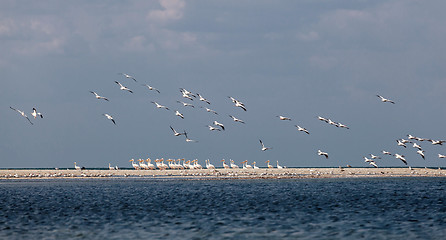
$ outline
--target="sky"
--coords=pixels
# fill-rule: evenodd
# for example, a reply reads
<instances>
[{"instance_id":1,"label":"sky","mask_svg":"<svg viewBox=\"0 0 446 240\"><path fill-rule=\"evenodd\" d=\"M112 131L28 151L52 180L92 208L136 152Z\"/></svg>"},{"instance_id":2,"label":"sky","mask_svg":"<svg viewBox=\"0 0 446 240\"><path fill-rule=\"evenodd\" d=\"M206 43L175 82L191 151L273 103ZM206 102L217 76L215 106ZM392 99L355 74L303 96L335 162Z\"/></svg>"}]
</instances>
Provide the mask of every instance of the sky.
<instances>
[{"instance_id":1,"label":"sky","mask_svg":"<svg viewBox=\"0 0 446 240\"><path fill-rule=\"evenodd\" d=\"M371 154L379 155L384 150L405 155L410 166L446 167L446 159L438 159L438 153L446 154L446 146L434 146L429 142L419 143L425 151L426 160L422 159L410 145L406 148L396 146L396 140L410 135L446 141L445 119L446 87L446 28L445 1L379 0L238 1L177 0L141 1L6 1L0 1L0 69L2 86L0 90L0 168L73 168L74 162L87 168L107 168L109 163L122 167L131 167L129 160L143 158L173 158L198 159L201 164L208 158L215 166L221 166L220 159L232 159L240 165L241 161L257 162L257 166L264 167L266 159L287 167L332 167L345 166L370 167L362 158ZM211 104L182 98L179 88L184 88L209 100ZM375 161L381 167L406 166L390 155ZM350 129L337 128L318 120L317 115L348 125ZM184 136L175 137L169 127L188 132L188 137L199 142L186 142ZM214 120L225 124L225 131L210 131L206 125L212 125ZM227 96L233 97L245 104L247 112L235 106ZM8 107L24 110L34 125ZM30 115L33 107L43 114L44 119L35 119ZM115 80L133 90L134 94L120 90ZM94 91L111 101L98 100L88 91ZM377 94L393 100L396 104L382 103ZM171 110L157 109L151 101L166 105ZM318 149L329 153L329 160L317 155ZM175 101L194 103L195 108L184 107ZM294 125L305 127L311 134L300 133ZM127 73L136 78L137 83L117 73ZM262 152L259 139L272 149ZM158 89L160 93L149 90L141 85L148 84ZM244 120L246 124L234 122L228 114ZM219 115L209 113L199 106L214 109ZM175 109L184 114L184 120L174 115ZM101 114L113 115L116 125ZM280 121L278 115L290 117L292 121Z\"/></svg>"}]
</instances>

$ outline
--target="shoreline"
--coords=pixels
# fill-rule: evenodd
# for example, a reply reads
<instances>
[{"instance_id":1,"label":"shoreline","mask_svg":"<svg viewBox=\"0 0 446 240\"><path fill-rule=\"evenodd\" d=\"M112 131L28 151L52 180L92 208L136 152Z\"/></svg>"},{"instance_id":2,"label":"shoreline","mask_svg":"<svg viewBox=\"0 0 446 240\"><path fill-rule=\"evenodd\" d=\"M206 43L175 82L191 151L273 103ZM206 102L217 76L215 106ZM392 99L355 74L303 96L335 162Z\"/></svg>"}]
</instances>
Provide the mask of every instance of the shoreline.
<instances>
[{"instance_id":1,"label":"shoreline","mask_svg":"<svg viewBox=\"0 0 446 240\"><path fill-rule=\"evenodd\" d=\"M256 169L228 169L219 168L208 170L210 169L176 170L171 169L165 170L135 170L131 169L115 170L91 170L87 169L83 170L65 169L66 170L32 169L0 169L0 180L5 179L49 179L66 178L75 179L98 178L142 178L165 179L201 179L205 180L222 179L299 179L322 178L356 178L379 177L446 177L446 169L418 168L288 168L280 169L274 168L270 169L266 168Z\"/></svg>"}]
</instances>

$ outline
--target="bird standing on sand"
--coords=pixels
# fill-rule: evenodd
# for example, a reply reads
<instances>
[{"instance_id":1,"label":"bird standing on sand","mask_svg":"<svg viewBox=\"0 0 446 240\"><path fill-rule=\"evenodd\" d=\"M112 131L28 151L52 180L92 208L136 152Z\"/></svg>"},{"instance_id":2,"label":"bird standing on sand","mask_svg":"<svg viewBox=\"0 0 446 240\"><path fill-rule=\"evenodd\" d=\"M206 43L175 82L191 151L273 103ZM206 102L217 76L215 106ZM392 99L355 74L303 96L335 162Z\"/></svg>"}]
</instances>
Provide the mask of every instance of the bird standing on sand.
<instances>
[{"instance_id":1,"label":"bird standing on sand","mask_svg":"<svg viewBox=\"0 0 446 240\"><path fill-rule=\"evenodd\" d=\"M324 152L323 152L320 150L318 150L318 155L321 156L325 156L326 159L328 159L328 153Z\"/></svg>"},{"instance_id":2,"label":"bird standing on sand","mask_svg":"<svg viewBox=\"0 0 446 240\"><path fill-rule=\"evenodd\" d=\"M32 126L33 124L28 117L24 112L24 111L19 110L12 107L9 108L17 112L27 119Z\"/></svg>"}]
</instances>

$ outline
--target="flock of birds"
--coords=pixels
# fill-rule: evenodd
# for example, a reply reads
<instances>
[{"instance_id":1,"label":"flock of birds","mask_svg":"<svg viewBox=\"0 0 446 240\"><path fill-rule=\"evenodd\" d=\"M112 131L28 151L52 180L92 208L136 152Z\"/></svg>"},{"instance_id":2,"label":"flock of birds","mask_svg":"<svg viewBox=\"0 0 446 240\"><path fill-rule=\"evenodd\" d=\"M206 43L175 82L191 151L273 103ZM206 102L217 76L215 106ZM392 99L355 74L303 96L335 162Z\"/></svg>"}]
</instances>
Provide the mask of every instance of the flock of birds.
<instances>
[{"instance_id":1,"label":"flock of birds","mask_svg":"<svg viewBox=\"0 0 446 240\"><path fill-rule=\"evenodd\" d=\"M182 159L175 160L171 159L166 160L169 164L164 164L164 159L156 159L154 165L150 159L145 160L139 159L137 164L134 159L130 160L133 168L138 169L199 169L204 168L198 162L198 160L186 161ZM206 106L212 105L210 101L200 94L189 91L184 88L180 88L181 97L185 99L184 101L175 101L185 107L195 108L197 106L191 103L196 99L206 105L199 107L204 109L209 113L220 115L216 112ZM407 148L407 144L412 144L413 149L416 149L416 153L425 159L425 152L421 147L419 142L428 141L433 145L442 145L446 140L437 140L415 137L411 135L407 135L408 139L400 139L396 140L398 146ZM317 119L337 128L350 129L347 125L337 122L325 117L317 116ZM224 124L216 120L205 126L211 131L225 131ZM177 131L174 127L169 126L175 137L184 136L186 142L198 142L197 140L189 139L187 131ZM365 162L376 168L379 167L375 160L383 158L381 156L370 154L370 158L364 157ZM397 153L393 154L384 150L382 152L383 156L393 156L407 165L407 161L404 155ZM234 106L241 109L246 112L247 108L244 103L230 96L228 96ZM118 81L113 81L118 85L120 90L134 94L133 90ZM223 158L222 163L222 168L239 168L232 159L228 166ZM251 169L257 169L256 162L249 165L247 160L242 162L242 168ZM34 107L31 113L34 119L43 118L43 114ZM94 91L89 91L97 100L110 101L107 97L102 96ZM26 118L31 125L33 124L24 111L11 107L10 108L19 113L22 117ZM157 109L162 109L170 111L170 108L155 101L151 101ZM147 84L140 84L150 91L160 94L160 90ZM267 147L260 138L259 140L260 146L260 151L266 151L272 149L272 147ZM311 133L305 128L295 124L296 130L308 135ZM395 104L395 102L380 95L375 95L384 103L388 103ZM108 113L101 114L115 125L116 121L112 115ZM128 79L138 83L135 77L125 73L117 73ZM245 121L232 115L228 116L235 122L245 124ZM329 158L329 154L319 149L317 154L327 159ZM291 121L292 119L286 116L278 115L277 118L281 121ZM174 115L184 120L184 115L178 110L174 110ZM206 168L211 169L216 167L211 164L209 158L206 161ZM266 161L268 169L273 167L269 160ZM444 154L438 154L438 158L446 158ZM109 169L118 169L118 167L112 167L109 163ZM283 168L277 161L277 168ZM75 162L75 169L79 168Z\"/></svg>"}]
</instances>

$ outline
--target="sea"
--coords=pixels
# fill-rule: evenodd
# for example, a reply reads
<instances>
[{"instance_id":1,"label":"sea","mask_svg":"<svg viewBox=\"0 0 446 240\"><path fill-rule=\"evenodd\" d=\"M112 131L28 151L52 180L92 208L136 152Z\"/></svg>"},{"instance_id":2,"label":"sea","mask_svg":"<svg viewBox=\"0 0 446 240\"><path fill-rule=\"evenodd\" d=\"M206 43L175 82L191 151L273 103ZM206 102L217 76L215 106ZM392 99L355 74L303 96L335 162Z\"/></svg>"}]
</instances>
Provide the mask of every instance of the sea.
<instances>
[{"instance_id":1,"label":"sea","mask_svg":"<svg viewBox=\"0 0 446 240\"><path fill-rule=\"evenodd\" d=\"M431 178L414 177L410 178L309 179L194 180L138 178L76 179L12 179L0 180L0 239L208 239L428 239L446 239L446 178L437 177Z\"/></svg>"}]
</instances>

